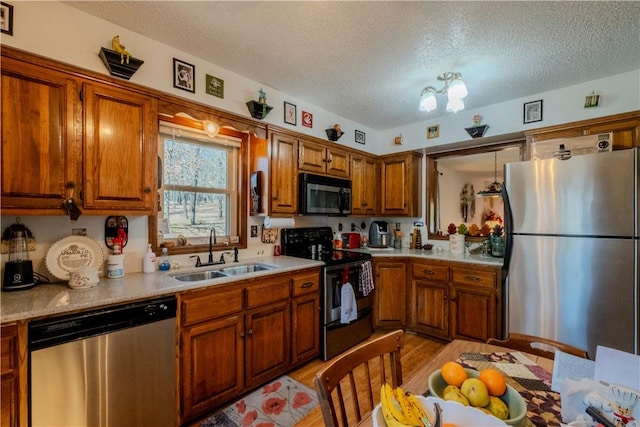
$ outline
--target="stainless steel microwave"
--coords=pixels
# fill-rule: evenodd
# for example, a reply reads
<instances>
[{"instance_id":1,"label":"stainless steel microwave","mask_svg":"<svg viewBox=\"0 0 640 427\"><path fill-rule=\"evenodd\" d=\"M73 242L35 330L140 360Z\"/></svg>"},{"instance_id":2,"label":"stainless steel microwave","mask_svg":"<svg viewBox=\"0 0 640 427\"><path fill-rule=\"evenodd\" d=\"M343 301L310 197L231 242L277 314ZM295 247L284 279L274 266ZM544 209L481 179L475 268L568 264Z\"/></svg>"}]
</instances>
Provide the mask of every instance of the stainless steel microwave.
<instances>
[{"instance_id":1,"label":"stainless steel microwave","mask_svg":"<svg viewBox=\"0 0 640 427\"><path fill-rule=\"evenodd\" d=\"M305 173L299 174L299 189L298 210L300 214L307 215L328 215L345 216L351 214L351 181L342 179Z\"/></svg>"}]
</instances>

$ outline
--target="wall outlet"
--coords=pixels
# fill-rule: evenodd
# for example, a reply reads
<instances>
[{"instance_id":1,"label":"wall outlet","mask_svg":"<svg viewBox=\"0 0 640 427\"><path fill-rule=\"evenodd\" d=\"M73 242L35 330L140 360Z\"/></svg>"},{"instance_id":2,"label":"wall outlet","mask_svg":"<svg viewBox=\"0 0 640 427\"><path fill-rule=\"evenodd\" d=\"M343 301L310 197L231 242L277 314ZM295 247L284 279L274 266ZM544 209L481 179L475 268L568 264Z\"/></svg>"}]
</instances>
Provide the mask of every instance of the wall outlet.
<instances>
[{"instance_id":1,"label":"wall outlet","mask_svg":"<svg viewBox=\"0 0 640 427\"><path fill-rule=\"evenodd\" d=\"M81 236L87 236L87 229L85 228L73 228L72 231L72 235Z\"/></svg>"}]
</instances>

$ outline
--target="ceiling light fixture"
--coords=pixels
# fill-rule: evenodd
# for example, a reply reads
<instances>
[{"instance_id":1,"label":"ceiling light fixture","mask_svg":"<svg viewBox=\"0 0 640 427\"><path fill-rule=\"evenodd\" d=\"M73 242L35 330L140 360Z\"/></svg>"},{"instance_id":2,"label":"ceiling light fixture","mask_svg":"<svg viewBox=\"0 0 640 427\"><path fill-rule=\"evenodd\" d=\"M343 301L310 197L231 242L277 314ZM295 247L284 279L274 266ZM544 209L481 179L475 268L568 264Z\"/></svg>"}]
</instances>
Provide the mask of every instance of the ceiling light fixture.
<instances>
[{"instance_id":1,"label":"ceiling light fixture","mask_svg":"<svg viewBox=\"0 0 640 427\"><path fill-rule=\"evenodd\" d=\"M481 191L476 194L477 197L502 197L502 184L497 181L497 152L494 152L494 182L488 185L485 189Z\"/></svg>"},{"instance_id":2,"label":"ceiling light fixture","mask_svg":"<svg viewBox=\"0 0 640 427\"><path fill-rule=\"evenodd\" d=\"M462 99L468 95L467 87L462 80L461 73L453 72L446 72L439 75L437 79L444 82L444 87L439 90L432 86L427 86L422 90L419 105L419 110L429 112L435 110L437 107L436 93L446 94L448 97L447 110L455 113L465 108Z\"/></svg>"}]
</instances>

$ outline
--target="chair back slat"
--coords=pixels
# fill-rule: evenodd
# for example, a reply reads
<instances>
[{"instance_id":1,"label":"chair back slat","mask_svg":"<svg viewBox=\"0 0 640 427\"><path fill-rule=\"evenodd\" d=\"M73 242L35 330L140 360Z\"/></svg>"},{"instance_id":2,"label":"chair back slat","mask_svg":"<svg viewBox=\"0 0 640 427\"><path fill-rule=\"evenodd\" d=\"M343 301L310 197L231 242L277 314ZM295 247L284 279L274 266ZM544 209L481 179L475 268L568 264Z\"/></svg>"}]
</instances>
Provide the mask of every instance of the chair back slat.
<instances>
[{"instance_id":1,"label":"chair back slat","mask_svg":"<svg viewBox=\"0 0 640 427\"><path fill-rule=\"evenodd\" d=\"M380 387L384 382L388 382L395 387L402 383L402 372L400 360L400 351L404 344L404 334L401 329L363 343L335 358L325 367L318 372L314 380L325 424L329 427L347 426L355 424L370 413L379 401Z\"/></svg>"}]
</instances>

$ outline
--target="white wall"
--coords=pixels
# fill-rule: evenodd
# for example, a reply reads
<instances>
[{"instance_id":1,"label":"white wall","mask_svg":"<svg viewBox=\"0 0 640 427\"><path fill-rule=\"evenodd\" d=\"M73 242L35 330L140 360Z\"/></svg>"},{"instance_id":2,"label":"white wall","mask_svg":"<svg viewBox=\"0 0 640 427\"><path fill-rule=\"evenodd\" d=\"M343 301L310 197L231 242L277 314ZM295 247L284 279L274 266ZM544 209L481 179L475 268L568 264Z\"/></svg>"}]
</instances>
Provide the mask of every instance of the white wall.
<instances>
[{"instance_id":1,"label":"white wall","mask_svg":"<svg viewBox=\"0 0 640 427\"><path fill-rule=\"evenodd\" d=\"M341 144L379 155L470 139L463 128L472 125L471 116L481 114L490 128L486 136L497 135L535 127L550 125L640 109L639 70L551 92L455 114L425 116L424 122L380 132L346 119L296 98L180 51L57 2L41 1L36 2L14 1L14 36L2 35L0 40L3 44L68 63L103 74L108 74L98 55L101 46L110 48L111 38L117 34L135 57L144 60L144 64L132 78L132 82L205 104L239 115L250 117L244 102L258 97L257 91L262 88L267 92L267 103L275 108L264 121L323 139L327 137L323 129L339 122L344 129L360 129L367 133L367 146L355 143L352 131L347 133L339 140ZM104 217L93 217L82 215L77 223L71 223L67 217L22 217L22 221L34 232L38 244L36 252L29 253L38 272L48 274L43 261L49 246L60 238L70 235L73 228L86 228L89 236L100 242L106 252L104 241ZM196 88L204 86L205 73L225 79L225 98L221 99L207 94L199 89L195 95L172 87L172 60L173 56L196 66ZM127 272L141 271L141 259L147 244L147 217L128 217L130 234L129 243L125 249ZM307 110L314 113L314 128L294 127L282 123L284 100L297 104L298 111ZM330 225L335 231L340 222L348 232L351 222L361 225L362 218L296 217L296 226ZM522 102L544 99L544 121L525 127L522 123ZM273 245L262 244L259 238L249 238L248 248L240 253L240 259L272 253ZM423 197L423 218L379 218L390 223L400 222L404 233L403 244L407 246L414 221L424 221L426 198ZM601 107L594 109L582 109L583 98L593 90L601 94ZM438 139L426 140L426 127L440 123L440 135ZM15 221L15 217L1 216L2 231ZM402 132L405 142L401 147L393 145L393 138ZM261 217L249 217L247 235L252 225L261 225ZM188 264L188 256L173 257L184 265ZM366 218L366 234L371 220L377 218ZM423 172L421 188L425 188L426 179ZM7 258L2 255L2 266ZM423 241L426 230L422 227Z\"/></svg>"}]
</instances>

